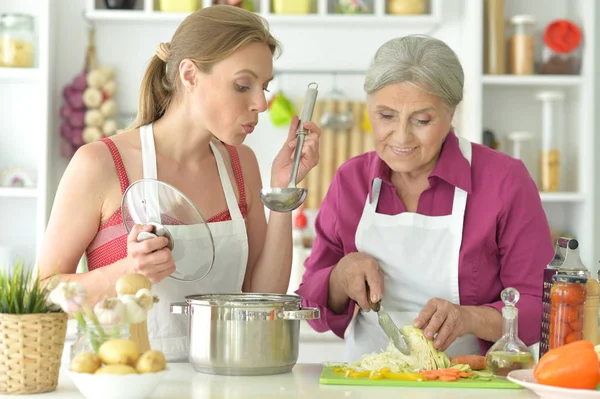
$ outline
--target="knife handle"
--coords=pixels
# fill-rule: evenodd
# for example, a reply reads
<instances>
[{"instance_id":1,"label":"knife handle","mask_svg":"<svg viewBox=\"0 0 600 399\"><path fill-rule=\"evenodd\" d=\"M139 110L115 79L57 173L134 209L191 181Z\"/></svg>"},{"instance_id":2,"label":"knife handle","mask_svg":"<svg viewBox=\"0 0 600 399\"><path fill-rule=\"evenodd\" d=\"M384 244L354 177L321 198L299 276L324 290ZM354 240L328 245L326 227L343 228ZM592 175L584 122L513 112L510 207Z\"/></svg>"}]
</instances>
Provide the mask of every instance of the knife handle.
<instances>
[{"instance_id":1,"label":"knife handle","mask_svg":"<svg viewBox=\"0 0 600 399\"><path fill-rule=\"evenodd\" d=\"M375 303L372 302L370 292L370 288L367 282L365 280L366 289L366 293L368 302L372 310L376 312L379 312L380 308L380 301L379 301Z\"/></svg>"}]
</instances>

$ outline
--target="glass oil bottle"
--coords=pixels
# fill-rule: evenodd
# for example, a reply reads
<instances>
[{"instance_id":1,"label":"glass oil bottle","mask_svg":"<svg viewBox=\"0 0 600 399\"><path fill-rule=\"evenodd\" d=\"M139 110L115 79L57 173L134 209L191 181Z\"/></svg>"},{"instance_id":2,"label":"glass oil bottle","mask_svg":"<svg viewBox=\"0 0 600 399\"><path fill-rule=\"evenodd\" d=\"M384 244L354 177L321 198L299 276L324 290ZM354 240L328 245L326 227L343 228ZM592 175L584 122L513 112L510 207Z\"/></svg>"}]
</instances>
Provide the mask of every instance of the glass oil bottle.
<instances>
[{"instance_id":1,"label":"glass oil bottle","mask_svg":"<svg viewBox=\"0 0 600 399\"><path fill-rule=\"evenodd\" d=\"M511 287L506 287L501 294L501 298L505 305L502 311L503 320L502 331L502 336L489 350L486 355L486 368L496 376L501 377L506 377L510 371L521 369L530 369L534 367L534 356L530 350L518 336L518 311L516 304L520 297L519 291Z\"/></svg>"}]
</instances>

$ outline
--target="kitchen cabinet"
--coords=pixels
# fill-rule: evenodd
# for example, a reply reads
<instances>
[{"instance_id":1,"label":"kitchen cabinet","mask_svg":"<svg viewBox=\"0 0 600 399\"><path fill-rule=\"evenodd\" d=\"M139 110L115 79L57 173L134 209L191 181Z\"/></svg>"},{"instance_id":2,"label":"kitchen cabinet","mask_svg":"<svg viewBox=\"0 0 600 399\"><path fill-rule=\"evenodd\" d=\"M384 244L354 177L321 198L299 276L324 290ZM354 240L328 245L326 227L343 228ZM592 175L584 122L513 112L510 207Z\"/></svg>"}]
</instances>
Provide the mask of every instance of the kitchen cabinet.
<instances>
[{"instance_id":1,"label":"kitchen cabinet","mask_svg":"<svg viewBox=\"0 0 600 399\"><path fill-rule=\"evenodd\" d=\"M553 0L504 0L504 15L498 18L505 22L505 34L498 43L506 43L505 57L509 57L508 39L511 33L508 22L513 15L531 15L535 21L533 31L534 39L535 72L531 75L510 75L508 66L504 74L484 74L485 37L484 30L485 1L466 1L464 10L463 45L469 47L471 51L463 55L462 60L465 71L465 99L458 112L459 132L474 142L483 143L483 130L493 130L502 152L512 153L507 137L514 132L529 132L533 138L530 145L531 157L530 173L540 188L539 152L542 145L542 104L535 96L542 91L559 91L565 94L561 114L564 118L562 129L559 133L561 157L561 186L559 192L541 192L540 196L551 227L561 234L576 237L579 241L582 260L588 269L595 275L600 254L596 247L599 231L595 226L596 212L594 185L597 178L594 158L597 144L594 119L596 99L594 93L596 84L596 13L597 3L593 0L575 0L571 1ZM576 75L540 75L544 29L554 19L570 19L578 25L582 33L583 58L580 73ZM499 2L492 0L489 4Z\"/></svg>"},{"instance_id":2,"label":"kitchen cabinet","mask_svg":"<svg viewBox=\"0 0 600 399\"><path fill-rule=\"evenodd\" d=\"M14 264L15 259L25 261L27 265L32 265L46 225L48 205L48 185L49 145L52 132L50 113L50 105L51 75L53 70L51 33L52 27L52 8L49 0L21 0L19 1L3 1L0 7L0 13L28 14L34 17L33 41L34 53L34 65L30 68L18 68L0 67L0 120L0 175L5 172L5 183L0 182L0 254L0 263ZM27 176L26 186L9 186L7 180L11 180L10 176Z\"/></svg>"}]
</instances>

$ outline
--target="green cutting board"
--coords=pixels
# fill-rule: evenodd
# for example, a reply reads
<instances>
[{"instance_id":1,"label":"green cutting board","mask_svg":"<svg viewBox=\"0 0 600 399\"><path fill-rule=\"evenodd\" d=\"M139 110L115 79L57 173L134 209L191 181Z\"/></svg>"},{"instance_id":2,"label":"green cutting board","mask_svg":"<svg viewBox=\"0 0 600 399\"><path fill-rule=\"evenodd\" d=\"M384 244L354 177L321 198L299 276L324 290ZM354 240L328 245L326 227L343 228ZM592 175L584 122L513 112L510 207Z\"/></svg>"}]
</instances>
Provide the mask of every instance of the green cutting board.
<instances>
[{"instance_id":1,"label":"green cutting board","mask_svg":"<svg viewBox=\"0 0 600 399\"><path fill-rule=\"evenodd\" d=\"M450 382L444 382L437 380L413 381L407 381L387 379L371 380L367 377L351 378L342 376L335 373L333 367L324 367L320 376L320 384L327 385L353 385L376 386L420 387L460 388L480 388L503 389L521 389L523 387L506 379L498 378L494 378L488 381L464 378Z\"/></svg>"}]
</instances>

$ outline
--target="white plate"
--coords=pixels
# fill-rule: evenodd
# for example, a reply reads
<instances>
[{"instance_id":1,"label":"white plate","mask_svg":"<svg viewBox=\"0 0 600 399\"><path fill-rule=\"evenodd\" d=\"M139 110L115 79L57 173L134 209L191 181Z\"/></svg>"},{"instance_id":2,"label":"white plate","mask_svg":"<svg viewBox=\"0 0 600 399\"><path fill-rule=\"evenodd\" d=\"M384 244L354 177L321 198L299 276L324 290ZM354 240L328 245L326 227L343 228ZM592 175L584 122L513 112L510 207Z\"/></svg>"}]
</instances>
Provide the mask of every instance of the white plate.
<instances>
[{"instance_id":1,"label":"white plate","mask_svg":"<svg viewBox=\"0 0 600 399\"><path fill-rule=\"evenodd\" d=\"M534 378L532 369L527 369L525 370L515 370L510 372L507 377L509 380L526 388L537 394L540 398L547 399L600 399L600 391L594 390L572 389L556 387L538 384Z\"/></svg>"}]
</instances>

